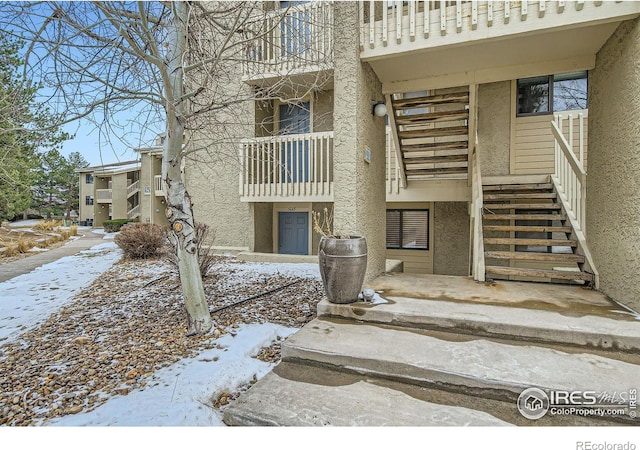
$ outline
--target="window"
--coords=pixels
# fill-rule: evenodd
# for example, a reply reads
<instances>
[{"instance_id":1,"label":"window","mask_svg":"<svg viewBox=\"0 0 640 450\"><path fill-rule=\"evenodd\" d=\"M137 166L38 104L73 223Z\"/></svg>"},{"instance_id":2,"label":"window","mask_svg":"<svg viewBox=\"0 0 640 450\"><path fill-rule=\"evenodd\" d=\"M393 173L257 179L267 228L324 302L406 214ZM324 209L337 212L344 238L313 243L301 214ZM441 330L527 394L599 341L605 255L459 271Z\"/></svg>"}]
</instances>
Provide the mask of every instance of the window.
<instances>
[{"instance_id":1,"label":"window","mask_svg":"<svg viewBox=\"0 0 640 450\"><path fill-rule=\"evenodd\" d=\"M94 197L90 195L89 195L85 197L85 205L93 205L94 203Z\"/></svg>"},{"instance_id":2,"label":"window","mask_svg":"<svg viewBox=\"0 0 640 450\"><path fill-rule=\"evenodd\" d=\"M387 228L386 240L388 249L410 249L429 250L429 210L412 210L388 209L386 213L386 224Z\"/></svg>"},{"instance_id":3,"label":"window","mask_svg":"<svg viewBox=\"0 0 640 450\"><path fill-rule=\"evenodd\" d=\"M517 82L517 116L527 115L549 114L554 112L583 109L587 109L587 71L522 79Z\"/></svg>"},{"instance_id":4,"label":"window","mask_svg":"<svg viewBox=\"0 0 640 450\"><path fill-rule=\"evenodd\" d=\"M88 184L93 184L94 180L94 178L92 174L86 174L85 177L85 183Z\"/></svg>"}]
</instances>

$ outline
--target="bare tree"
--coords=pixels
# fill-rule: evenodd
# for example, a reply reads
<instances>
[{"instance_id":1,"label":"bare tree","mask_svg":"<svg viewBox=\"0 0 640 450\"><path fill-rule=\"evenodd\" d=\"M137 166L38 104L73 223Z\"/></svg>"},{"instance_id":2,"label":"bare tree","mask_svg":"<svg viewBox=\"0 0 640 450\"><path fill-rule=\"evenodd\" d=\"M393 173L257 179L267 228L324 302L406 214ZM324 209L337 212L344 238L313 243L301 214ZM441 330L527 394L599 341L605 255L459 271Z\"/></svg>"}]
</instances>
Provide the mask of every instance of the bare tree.
<instances>
[{"instance_id":1,"label":"bare tree","mask_svg":"<svg viewBox=\"0 0 640 450\"><path fill-rule=\"evenodd\" d=\"M218 143L234 140L233 134L228 131L237 121L254 119L238 116L235 109L242 103L279 98L293 101L324 85L320 69L314 79L296 80L291 76L300 60L313 57L317 64L331 63L325 55L318 55L324 48L310 48L311 33L326 33L331 30L312 27L308 13L292 15L286 10L265 11L278 2L179 2L82 2L4 3L0 16L0 26L27 41L25 73L49 87L49 104L59 115L58 125L83 119L90 120L113 139L124 139L116 119L121 114L136 110L138 116L130 120L139 129L163 123L166 134L163 151L162 175L167 199L166 215L172 228L171 236L176 245L180 276L188 318L188 334L206 333L212 325L198 265L197 246L191 198L186 189L182 169L185 159L204 149L215 151ZM233 87L248 67L262 65L261 71L275 74L277 81L265 87ZM207 138L190 141L194 129Z\"/></svg>"}]
</instances>

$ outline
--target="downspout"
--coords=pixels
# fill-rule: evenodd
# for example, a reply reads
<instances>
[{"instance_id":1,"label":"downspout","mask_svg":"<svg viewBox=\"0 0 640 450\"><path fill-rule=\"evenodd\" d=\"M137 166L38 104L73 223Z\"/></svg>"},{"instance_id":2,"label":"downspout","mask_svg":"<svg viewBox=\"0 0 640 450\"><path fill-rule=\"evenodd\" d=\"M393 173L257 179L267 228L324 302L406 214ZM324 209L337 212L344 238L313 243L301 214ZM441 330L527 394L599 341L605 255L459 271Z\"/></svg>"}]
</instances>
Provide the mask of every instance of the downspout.
<instances>
[{"instance_id":1,"label":"downspout","mask_svg":"<svg viewBox=\"0 0 640 450\"><path fill-rule=\"evenodd\" d=\"M154 212L153 205L155 198L154 172L153 157L151 152L148 153L149 159L150 185L149 206L150 214L149 219L150 223L154 223ZM150 193L153 192L153 194Z\"/></svg>"}]
</instances>

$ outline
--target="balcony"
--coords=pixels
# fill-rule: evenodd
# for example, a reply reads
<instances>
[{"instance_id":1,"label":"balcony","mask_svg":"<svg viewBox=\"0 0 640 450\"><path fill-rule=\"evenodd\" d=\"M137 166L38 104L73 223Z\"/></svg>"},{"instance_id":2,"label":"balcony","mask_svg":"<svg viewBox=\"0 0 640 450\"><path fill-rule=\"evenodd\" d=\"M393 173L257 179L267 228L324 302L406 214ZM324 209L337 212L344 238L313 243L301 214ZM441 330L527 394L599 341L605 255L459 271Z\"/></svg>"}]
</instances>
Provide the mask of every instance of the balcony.
<instances>
[{"instance_id":1,"label":"balcony","mask_svg":"<svg viewBox=\"0 0 640 450\"><path fill-rule=\"evenodd\" d=\"M95 201L98 203L112 203L112 189L96 189L96 196Z\"/></svg>"},{"instance_id":2,"label":"balcony","mask_svg":"<svg viewBox=\"0 0 640 450\"><path fill-rule=\"evenodd\" d=\"M271 11L248 24L244 34L249 41L245 48L246 58L243 62L243 80L251 84L261 84L275 82L283 77L329 70L333 68L333 6L331 2L311 2Z\"/></svg>"},{"instance_id":3,"label":"balcony","mask_svg":"<svg viewBox=\"0 0 640 450\"><path fill-rule=\"evenodd\" d=\"M154 178L154 190L155 196L164 197L165 197L165 194L162 181L162 176L160 175L155 175Z\"/></svg>"},{"instance_id":4,"label":"balcony","mask_svg":"<svg viewBox=\"0 0 640 450\"><path fill-rule=\"evenodd\" d=\"M403 80L424 79L468 73L472 71L476 83L494 81L496 71L511 68L515 70L525 65L538 65L543 62L573 59L573 65L584 69L593 64L596 53L613 32L620 22L637 17L640 13L640 2L586 1L427 1L359 2L361 59L369 62L383 83L399 82ZM455 80L453 85L468 83Z\"/></svg>"},{"instance_id":5,"label":"balcony","mask_svg":"<svg viewBox=\"0 0 640 450\"><path fill-rule=\"evenodd\" d=\"M239 158L241 167L239 185L240 201L251 202L273 202L296 201L318 202L333 201L333 132L321 132L258 138L243 141L240 146Z\"/></svg>"}]
</instances>

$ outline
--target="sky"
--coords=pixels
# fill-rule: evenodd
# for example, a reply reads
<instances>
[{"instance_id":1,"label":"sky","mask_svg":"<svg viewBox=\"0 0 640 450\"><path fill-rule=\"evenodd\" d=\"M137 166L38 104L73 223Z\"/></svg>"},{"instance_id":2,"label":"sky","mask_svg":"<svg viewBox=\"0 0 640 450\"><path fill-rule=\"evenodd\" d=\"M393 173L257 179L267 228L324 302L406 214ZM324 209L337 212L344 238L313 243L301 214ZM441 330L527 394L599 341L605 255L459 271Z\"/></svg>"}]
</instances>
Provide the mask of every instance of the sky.
<instances>
[{"instance_id":1,"label":"sky","mask_svg":"<svg viewBox=\"0 0 640 450\"><path fill-rule=\"evenodd\" d=\"M94 125L86 121L79 121L68 125L63 128L68 133L75 136L74 139L63 142L61 152L64 156L68 156L72 152L79 152L91 166L95 166L139 159L139 154L133 150L136 147L144 147L152 144L157 133L153 131L146 132L144 136L134 135L130 135L125 138L129 144L125 143L113 136L107 136L101 135L100 131L96 129ZM125 122L130 119L125 116L120 118L119 122Z\"/></svg>"}]
</instances>

